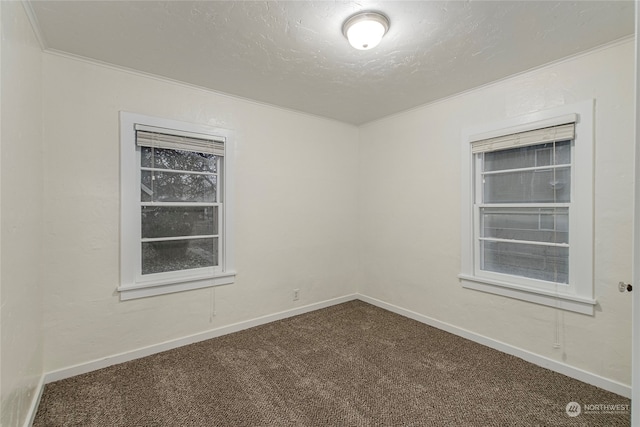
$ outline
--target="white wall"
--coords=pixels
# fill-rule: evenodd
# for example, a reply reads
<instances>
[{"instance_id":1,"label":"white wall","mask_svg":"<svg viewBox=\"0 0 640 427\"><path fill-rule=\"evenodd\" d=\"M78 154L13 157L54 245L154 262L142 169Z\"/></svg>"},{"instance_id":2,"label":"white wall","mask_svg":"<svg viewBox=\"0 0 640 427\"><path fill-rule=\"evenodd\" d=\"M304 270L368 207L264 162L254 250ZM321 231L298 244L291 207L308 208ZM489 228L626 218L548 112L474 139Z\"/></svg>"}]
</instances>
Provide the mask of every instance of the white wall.
<instances>
[{"instance_id":1,"label":"white wall","mask_svg":"<svg viewBox=\"0 0 640 427\"><path fill-rule=\"evenodd\" d=\"M45 372L55 370L280 311L353 293L356 289L357 261L356 245L358 128L350 125L233 98L171 82L50 54L43 54L44 119L44 212L44 322ZM119 281L119 129L118 114L120 110L231 129L236 134L236 252L237 282L231 286L193 291L123 302L114 291ZM300 301L292 302L294 287L300 289Z\"/></svg>"},{"instance_id":2,"label":"white wall","mask_svg":"<svg viewBox=\"0 0 640 427\"><path fill-rule=\"evenodd\" d=\"M360 136L360 183L359 238L362 267L361 293L458 327L624 384L630 384L631 340L631 297L617 291L617 282L631 280L631 257L634 138L634 60L633 41L627 41L493 84L420 108L362 126ZM461 129L592 98L596 100L595 223L595 295L599 303L595 316L591 317L462 288L457 279L460 266L460 223ZM556 329L560 334L560 349L553 348Z\"/></svg>"},{"instance_id":3,"label":"white wall","mask_svg":"<svg viewBox=\"0 0 640 427\"><path fill-rule=\"evenodd\" d=\"M0 177L1 188L0 229L0 243L1 353L1 409L0 424L6 426L23 424L30 406L38 390L38 385L42 372L41 302L39 267L41 259L42 217L42 122L41 105L42 97L41 76L42 66L41 51L20 2L0 2L2 41L0 49L1 63L1 130L0 134L1 148Z\"/></svg>"}]
</instances>

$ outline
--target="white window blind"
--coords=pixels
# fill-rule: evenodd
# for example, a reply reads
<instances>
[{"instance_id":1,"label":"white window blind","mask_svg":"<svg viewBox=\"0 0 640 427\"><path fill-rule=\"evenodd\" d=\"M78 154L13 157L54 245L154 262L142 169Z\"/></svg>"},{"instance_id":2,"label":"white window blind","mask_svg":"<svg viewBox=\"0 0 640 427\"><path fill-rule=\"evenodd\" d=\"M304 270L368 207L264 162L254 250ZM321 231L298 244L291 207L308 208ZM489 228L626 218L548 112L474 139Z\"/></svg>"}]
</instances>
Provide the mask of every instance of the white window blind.
<instances>
[{"instance_id":1,"label":"white window blind","mask_svg":"<svg viewBox=\"0 0 640 427\"><path fill-rule=\"evenodd\" d=\"M475 154L528 146L557 141L570 140L574 139L575 133L575 122L566 124L517 133L472 142L472 153Z\"/></svg>"},{"instance_id":2,"label":"white window blind","mask_svg":"<svg viewBox=\"0 0 640 427\"><path fill-rule=\"evenodd\" d=\"M145 147L186 151L210 154L218 156L224 156L224 139L213 139L209 136L195 133L172 130L168 134L167 130L160 128L136 124L136 142L138 146Z\"/></svg>"}]
</instances>

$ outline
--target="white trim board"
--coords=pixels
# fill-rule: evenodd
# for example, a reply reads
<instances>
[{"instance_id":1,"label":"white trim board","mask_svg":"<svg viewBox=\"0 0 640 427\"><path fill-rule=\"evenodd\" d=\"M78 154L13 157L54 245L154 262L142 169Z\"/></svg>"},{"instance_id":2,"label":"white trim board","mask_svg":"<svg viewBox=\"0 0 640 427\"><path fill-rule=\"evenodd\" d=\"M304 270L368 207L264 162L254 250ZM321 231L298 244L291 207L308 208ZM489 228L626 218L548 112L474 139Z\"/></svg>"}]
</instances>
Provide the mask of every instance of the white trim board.
<instances>
[{"instance_id":1,"label":"white trim board","mask_svg":"<svg viewBox=\"0 0 640 427\"><path fill-rule=\"evenodd\" d=\"M83 374L114 365L137 359L198 342L237 332L254 327L295 316L350 301L358 299L358 293L348 295L303 306L220 327L207 331L125 352L45 373L44 378L45 384Z\"/></svg>"},{"instance_id":2,"label":"white trim board","mask_svg":"<svg viewBox=\"0 0 640 427\"><path fill-rule=\"evenodd\" d=\"M40 378L35 390L30 406L25 418L24 427L31 427L35 419L41 398L44 391L45 382L45 377L43 374Z\"/></svg>"},{"instance_id":3,"label":"white trim board","mask_svg":"<svg viewBox=\"0 0 640 427\"><path fill-rule=\"evenodd\" d=\"M487 337L467 330L397 306L374 298L359 294L358 299L365 302L447 332L519 358L536 365L617 394L627 398L631 398L631 387L613 380L605 378L583 370L499 341Z\"/></svg>"},{"instance_id":4,"label":"white trim board","mask_svg":"<svg viewBox=\"0 0 640 427\"><path fill-rule=\"evenodd\" d=\"M208 331L138 349L110 356L100 359L45 373L43 377L44 384L46 384L103 368L209 339L244 330L253 327L354 300L359 300L475 342L522 359L541 367L548 369L628 398L631 398L631 387L623 384L522 349L403 308L359 293L348 295L292 309L221 327Z\"/></svg>"}]
</instances>

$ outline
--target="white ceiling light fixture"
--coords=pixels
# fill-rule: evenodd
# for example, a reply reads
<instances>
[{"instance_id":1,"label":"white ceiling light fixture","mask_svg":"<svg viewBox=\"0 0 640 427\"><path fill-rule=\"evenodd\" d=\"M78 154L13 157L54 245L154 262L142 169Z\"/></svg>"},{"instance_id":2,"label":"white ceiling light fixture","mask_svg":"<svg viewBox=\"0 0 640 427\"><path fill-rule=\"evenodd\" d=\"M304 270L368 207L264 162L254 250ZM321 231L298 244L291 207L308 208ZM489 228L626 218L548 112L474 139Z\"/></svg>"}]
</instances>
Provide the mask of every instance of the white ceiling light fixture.
<instances>
[{"instance_id":1,"label":"white ceiling light fixture","mask_svg":"<svg viewBox=\"0 0 640 427\"><path fill-rule=\"evenodd\" d=\"M389 19L384 15L377 12L363 12L355 15L346 20L343 26L343 33L353 47L360 50L368 50L373 48L379 44L382 38L389 29Z\"/></svg>"}]
</instances>

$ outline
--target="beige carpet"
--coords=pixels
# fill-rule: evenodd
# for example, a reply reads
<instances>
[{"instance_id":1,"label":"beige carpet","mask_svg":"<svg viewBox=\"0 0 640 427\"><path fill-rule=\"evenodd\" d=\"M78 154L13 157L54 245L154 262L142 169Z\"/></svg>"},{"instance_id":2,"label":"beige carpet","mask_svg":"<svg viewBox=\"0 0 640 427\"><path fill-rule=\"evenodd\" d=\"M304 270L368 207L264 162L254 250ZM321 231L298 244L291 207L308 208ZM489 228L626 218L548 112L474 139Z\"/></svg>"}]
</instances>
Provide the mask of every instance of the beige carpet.
<instances>
[{"instance_id":1,"label":"beige carpet","mask_svg":"<svg viewBox=\"0 0 640 427\"><path fill-rule=\"evenodd\" d=\"M627 399L365 303L353 301L104 369L47 385L33 426L534 426L630 426L629 410L619 410L631 402ZM567 415L565 406L573 400L581 405L582 413L574 418ZM613 411L608 407L592 405L620 405Z\"/></svg>"}]
</instances>

